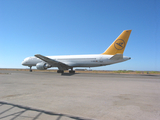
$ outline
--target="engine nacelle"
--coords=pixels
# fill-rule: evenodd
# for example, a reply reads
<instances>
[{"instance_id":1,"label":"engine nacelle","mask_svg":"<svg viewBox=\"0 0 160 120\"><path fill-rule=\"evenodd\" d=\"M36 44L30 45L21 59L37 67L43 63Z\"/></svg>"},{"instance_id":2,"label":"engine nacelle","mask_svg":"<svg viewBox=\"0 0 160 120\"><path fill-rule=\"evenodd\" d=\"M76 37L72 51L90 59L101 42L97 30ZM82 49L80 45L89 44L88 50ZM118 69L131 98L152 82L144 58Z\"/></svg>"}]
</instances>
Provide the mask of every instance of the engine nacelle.
<instances>
[{"instance_id":1,"label":"engine nacelle","mask_svg":"<svg viewBox=\"0 0 160 120\"><path fill-rule=\"evenodd\" d=\"M42 63L37 63L36 66L37 69L40 70L46 70L46 69L51 67L52 66L46 63L40 62Z\"/></svg>"}]
</instances>

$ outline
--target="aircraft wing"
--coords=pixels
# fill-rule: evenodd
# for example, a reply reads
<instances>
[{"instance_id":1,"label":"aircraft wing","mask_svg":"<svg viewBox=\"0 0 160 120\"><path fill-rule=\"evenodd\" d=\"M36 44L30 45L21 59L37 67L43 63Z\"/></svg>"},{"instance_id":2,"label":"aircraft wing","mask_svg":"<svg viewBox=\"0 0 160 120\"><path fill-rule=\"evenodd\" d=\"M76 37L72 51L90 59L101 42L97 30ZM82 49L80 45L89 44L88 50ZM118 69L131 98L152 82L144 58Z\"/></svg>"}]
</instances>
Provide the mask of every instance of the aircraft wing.
<instances>
[{"instance_id":1,"label":"aircraft wing","mask_svg":"<svg viewBox=\"0 0 160 120\"><path fill-rule=\"evenodd\" d=\"M44 61L50 65L58 67L59 70L67 70L71 67L63 63L50 58L43 56L39 54L37 54L34 56Z\"/></svg>"}]
</instances>

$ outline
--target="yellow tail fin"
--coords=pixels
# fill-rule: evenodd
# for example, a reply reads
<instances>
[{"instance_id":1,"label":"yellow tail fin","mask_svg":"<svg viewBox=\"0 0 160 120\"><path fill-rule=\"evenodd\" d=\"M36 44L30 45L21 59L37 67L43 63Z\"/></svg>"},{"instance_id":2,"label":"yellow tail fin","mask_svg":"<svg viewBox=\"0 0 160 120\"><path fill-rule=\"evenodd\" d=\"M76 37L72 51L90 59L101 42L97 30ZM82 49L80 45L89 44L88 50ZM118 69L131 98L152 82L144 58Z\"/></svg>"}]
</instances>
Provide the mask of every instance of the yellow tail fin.
<instances>
[{"instance_id":1,"label":"yellow tail fin","mask_svg":"<svg viewBox=\"0 0 160 120\"><path fill-rule=\"evenodd\" d=\"M104 53L101 54L106 55L112 55L119 54L123 54L125 48L127 44L127 42L129 38L130 34L132 30L124 30L118 37L109 47Z\"/></svg>"}]
</instances>

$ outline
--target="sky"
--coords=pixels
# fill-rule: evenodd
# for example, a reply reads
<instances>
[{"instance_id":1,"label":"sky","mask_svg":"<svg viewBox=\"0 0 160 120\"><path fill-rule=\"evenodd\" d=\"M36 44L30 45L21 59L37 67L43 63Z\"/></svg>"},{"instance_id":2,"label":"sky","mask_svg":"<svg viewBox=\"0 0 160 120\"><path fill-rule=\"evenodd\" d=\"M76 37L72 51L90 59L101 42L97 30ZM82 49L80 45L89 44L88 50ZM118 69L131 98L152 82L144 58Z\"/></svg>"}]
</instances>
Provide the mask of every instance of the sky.
<instances>
[{"instance_id":1,"label":"sky","mask_svg":"<svg viewBox=\"0 0 160 120\"><path fill-rule=\"evenodd\" d=\"M160 0L88 0L13 0L1 0L0 3L0 68L29 68L20 64L26 57L33 56L36 54L41 54L45 56L64 55L99 54L103 53L110 45L121 33L124 30L132 29L132 32L124 52L124 56L132 57L132 59L124 62L102 67L90 68L96 70L135 70L156 71L160 71L160 52L159 48L160 42L159 38L160 34Z\"/></svg>"}]
</instances>

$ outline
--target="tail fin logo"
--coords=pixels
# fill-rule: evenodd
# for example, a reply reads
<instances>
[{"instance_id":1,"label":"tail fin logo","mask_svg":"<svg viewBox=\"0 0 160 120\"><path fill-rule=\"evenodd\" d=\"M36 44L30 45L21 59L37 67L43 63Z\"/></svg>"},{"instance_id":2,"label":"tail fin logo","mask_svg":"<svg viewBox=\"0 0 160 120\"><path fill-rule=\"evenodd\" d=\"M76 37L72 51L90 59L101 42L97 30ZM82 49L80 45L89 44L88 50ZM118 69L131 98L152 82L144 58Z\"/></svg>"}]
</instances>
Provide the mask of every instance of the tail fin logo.
<instances>
[{"instance_id":1,"label":"tail fin logo","mask_svg":"<svg viewBox=\"0 0 160 120\"><path fill-rule=\"evenodd\" d=\"M120 39L119 39L115 41L114 45L117 50L121 50L125 48L125 44L124 40Z\"/></svg>"}]
</instances>

